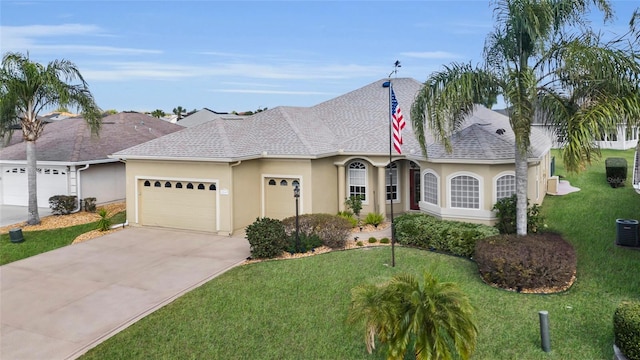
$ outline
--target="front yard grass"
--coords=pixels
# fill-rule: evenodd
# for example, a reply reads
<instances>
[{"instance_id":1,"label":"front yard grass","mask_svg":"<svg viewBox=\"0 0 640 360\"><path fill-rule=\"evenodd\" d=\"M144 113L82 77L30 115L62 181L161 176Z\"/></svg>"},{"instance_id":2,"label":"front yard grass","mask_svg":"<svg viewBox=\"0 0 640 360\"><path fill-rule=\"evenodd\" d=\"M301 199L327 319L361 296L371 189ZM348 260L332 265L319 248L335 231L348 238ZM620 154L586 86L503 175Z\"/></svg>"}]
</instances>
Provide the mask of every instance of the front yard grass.
<instances>
[{"instance_id":1,"label":"front yard grass","mask_svg":"<svg viewBox=\"0 0 640 360\"><path fill-rule=\"evenodd\" d=\"M616 233L615 222L617 218L640 218L640 197L629 184L623 188L611 189L605 179L604 159L609 156L623 156L631 163L633 151L603 151L603 159L579 175L563 174L562 164L558 164L555 170L582 191L558 197L547 196L542 208L549 229L560 232L575 246L578 256L577 282L567 292L551 295L520 294L492 288L481 282L475 263L464 259L408 248L396 248L396 268L390 267L390 247L333 252L303 259L261 262L235 268L143 319L87 353L82 359L246 359L384 359L385 347L380 347L371 355L366 354L363 329L346 324L351 288L365 282L380 282L399 272L410 272L419 276L424 268L430 269L441 281L455 281L470 297L476 309L479 335L475 359L610 359L613 355L612 315L619 301L640 298L640 251L619 248L614 245ZM549 312L552 352L546 353L540 349L538 313L541 309Z\"/></svg>"}]
</instances>

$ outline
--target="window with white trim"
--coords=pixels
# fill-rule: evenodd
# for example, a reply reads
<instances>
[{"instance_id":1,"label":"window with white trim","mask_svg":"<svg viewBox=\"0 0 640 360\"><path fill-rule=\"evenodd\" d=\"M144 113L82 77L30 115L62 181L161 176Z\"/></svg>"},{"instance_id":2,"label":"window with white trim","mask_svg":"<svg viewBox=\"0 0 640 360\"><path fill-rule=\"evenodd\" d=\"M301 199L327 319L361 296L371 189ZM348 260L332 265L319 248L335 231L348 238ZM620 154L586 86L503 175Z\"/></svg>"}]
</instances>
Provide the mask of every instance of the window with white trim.
<instances>
[{"instance_id":1,"label":"window with white trim","mask_svg":"<svg viewBox=\"0 0 640 360\"><path fill-rule=\"evenodd\" d=\"M386 193L386 200L390 201L393 199L394 201L398 199L398 189L397 191L398 183L398 169L396 163L392 163L391 165L386 167L385 173ZM391 179L391 183L389 182Z\"/></svg>"},{"instance_id":2,"label":"window with white trim","mask_svg":"<svg viewBox=\"0 0 640 360\"><path fill-rule=\"evenodd\" d=\"M516 193L516 188L515 175L508 174L510 175L506 175L499 177L496 181L496 200L512 197L511 196Z\"/></svg>"},{"instance_id":3,"label":"window with white trim","mask_svg":"<svg viewBox=\"0 0 640 360\"><path fill-rule=\"evenodd\" d=\"M461 175L455 177L450 180L451 207L457 208L480 209L480 203L479 180L471 176L465 175Z\"/></svg>"},{"instance_id":4,"label":"window with white trim","mask_svg":"<svg viewBox=\"0 0 640 360\"><path fill-rule=\"evenodd\" d=\"M349 199L353 196L359 196L364 203L366 200L366 186L367 171L366 167L363 163L358 161L353 161L355 162L350 163L348 169L348 177Z\"/></svg>"},{"instance_id":5,"label":"window with white trim","mask_svg":"<svg viewBox=\"0 0 640 360\"><path fill-rule=\"evenodd\" d=\"M438 179L436 175L430 172L426 172L423 177L424 189L424 193L423 200L426 202L437 205L438 203Z\"/></svg>"}]
</instances>

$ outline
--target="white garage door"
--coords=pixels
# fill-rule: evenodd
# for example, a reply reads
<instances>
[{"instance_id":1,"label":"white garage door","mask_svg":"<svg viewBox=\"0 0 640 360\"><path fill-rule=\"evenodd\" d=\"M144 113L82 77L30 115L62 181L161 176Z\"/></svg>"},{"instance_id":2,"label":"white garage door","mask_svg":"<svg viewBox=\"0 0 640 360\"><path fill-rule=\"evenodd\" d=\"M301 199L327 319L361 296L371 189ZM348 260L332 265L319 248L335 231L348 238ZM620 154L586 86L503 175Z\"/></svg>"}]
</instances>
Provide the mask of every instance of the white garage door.
<instances>
[{"instance_id":1,"label":"white garage door","mask_svg":"<svg viewBox=\"0 0 640 360\"><path fill-rule=\"evenodd\" d=\"M68 195L68 176L66 168L43 167L37 169L37 185L38 207L49 207L49 197L56 195ZM2 187L2 198L3 204L24 206L28 206L28 196L27 173L25 167L5 167L2 171L2 179L1 183Z\"/></svg>"},{"instance_id":2,"label":"white garage door","mask_svg":"<svg viewBox=\"0 0 640 360\"><path fill-rule=\"evenodd\" d=\"M139 181L140 196L139 201L139 222L144 225L212 232L217 231L216 222L216 198L217 188L215 183L186 181L173 181L146 179Z\"/></svg>"},{"instance_id":3,"label":"white garage door","mask_svg":"<svg viewBox=\"0 0 640 360\"><path fill-rule=\"evenodd\" d=\"M278 219L283 219L288 217L295 216L295 208L294 187L299 184L299 180L295 178L265 178L265 216L269 218Z\"/></svg>"}]
</instances>

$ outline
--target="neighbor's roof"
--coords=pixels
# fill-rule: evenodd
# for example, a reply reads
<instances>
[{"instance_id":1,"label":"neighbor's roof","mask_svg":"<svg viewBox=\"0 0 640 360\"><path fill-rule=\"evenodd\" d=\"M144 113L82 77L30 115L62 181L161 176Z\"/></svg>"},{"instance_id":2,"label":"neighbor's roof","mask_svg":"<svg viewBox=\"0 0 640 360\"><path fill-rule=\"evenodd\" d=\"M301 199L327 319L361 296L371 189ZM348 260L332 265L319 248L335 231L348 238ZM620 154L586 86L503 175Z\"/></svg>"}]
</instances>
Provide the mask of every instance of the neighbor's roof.
<instances>
[{"instance_id":1,"label":"neighbor's roof","mask_svg":"<svg viewBox=\"0 0 640 360\"><path fill-rule=\"evenodd\" d=\"M177 131L183 129L182 126L170 123L144 114L133 112L122 112L117 114L107 116L102 119L102 125L98 137L92 135L86 121L81 117L65 119L49 123L44 128L43 134L36 142L36 155L38 161L51 161L69 163L95 162L99 160L109 159L108 155L135 145L146 142ZM26 143L22 140L22 131L15 131L12 140L17 142L0 150L0 160L26 161Z\"/></svg>"},{"instance_id":2,"label":"neighbor's roof","mask_svg":"<svg viewBox=\"0 0 640 360\"><path fill-rule=\"evenodd\" d=\"M188 127L196 126L219 118L225 120L241 120L246 116L242 116L234 114L221 113L205 108L200 110L181 119L178 122L181 126Z\"/></svg>"},{"instance_id":3,"label":"neighbor's roof","mask_svg":"<svg viewBox=\"0 0 640 360\"><path fill-rule=\"evenodd\" d=\"M315 158L339 154L368 155L385 155L389 153L389 89L382 86L389 79L382 79L361 88L311 107L276 107L239 120L228 120L216 118L196 126L114 153L116 158L199 159L217 161L230 161L263 157ZM431 160L465 160L508 161L514 158L514 138L507 117L479 105L457 134L452 137L453 153L448 153L427 134L428 154ZM422 84L411 78L393 79L393 87L407 124L403 134L403 155L421 157L420 146L413 133L410 118L411 105ZM530 157L539 157L552 146L546 136L533 128ZM506 129L502 135L495 133L499 129Z\"/></svg>"}]
</instances>

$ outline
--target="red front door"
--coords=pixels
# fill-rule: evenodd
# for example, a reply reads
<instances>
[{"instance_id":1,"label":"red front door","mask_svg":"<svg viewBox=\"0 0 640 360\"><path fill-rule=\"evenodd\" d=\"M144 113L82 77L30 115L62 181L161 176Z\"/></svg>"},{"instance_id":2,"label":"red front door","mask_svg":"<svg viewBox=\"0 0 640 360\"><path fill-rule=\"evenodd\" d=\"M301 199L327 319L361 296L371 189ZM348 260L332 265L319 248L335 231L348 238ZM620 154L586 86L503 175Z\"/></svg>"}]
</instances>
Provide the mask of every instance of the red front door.
<instances>
[{"instance_id":1,"label":"red front door","mask_svg":"<svg viewBox=\"0 0 640 360\"><path fill-rule=\"evenodd\" d=\"M410 169L410 210L419 210L420 190L420 169Z\"/></svg>"}]
</instances>

